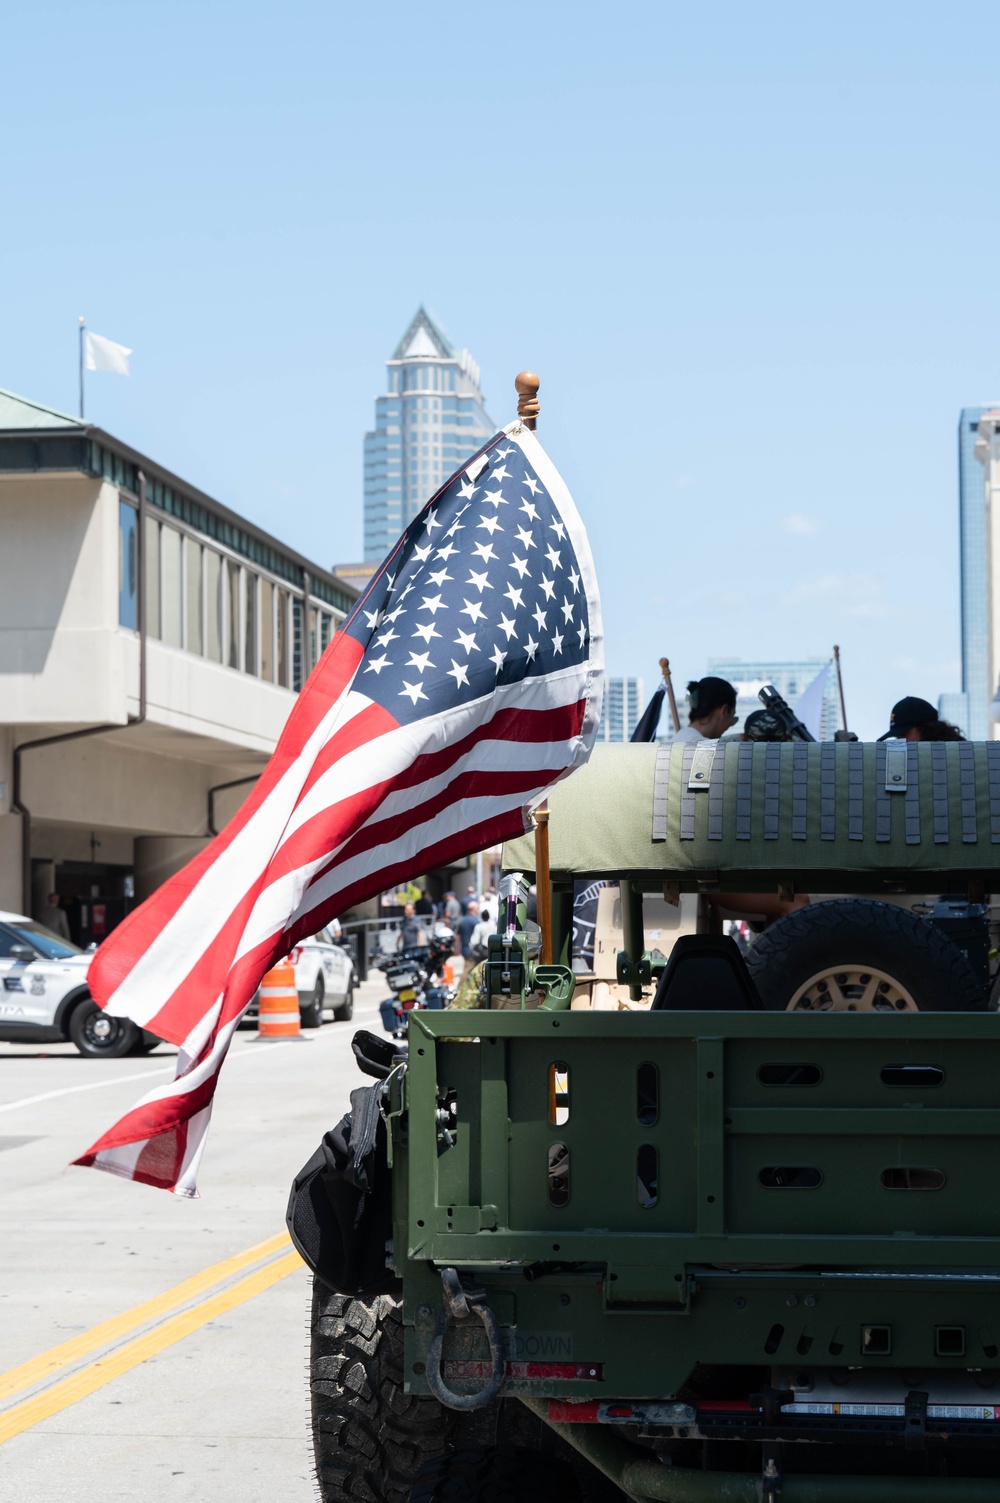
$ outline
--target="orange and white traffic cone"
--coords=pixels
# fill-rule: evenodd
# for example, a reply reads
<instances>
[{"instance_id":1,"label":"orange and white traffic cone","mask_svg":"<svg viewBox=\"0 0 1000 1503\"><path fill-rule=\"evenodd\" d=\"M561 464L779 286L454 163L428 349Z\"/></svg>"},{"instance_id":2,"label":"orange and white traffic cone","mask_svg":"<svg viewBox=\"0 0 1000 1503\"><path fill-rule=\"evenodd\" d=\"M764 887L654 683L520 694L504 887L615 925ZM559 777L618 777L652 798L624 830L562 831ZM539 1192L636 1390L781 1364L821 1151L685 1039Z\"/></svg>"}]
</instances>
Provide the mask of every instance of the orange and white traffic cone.
<instances>
[{"instance_id":1,"label":"orange and white traffic cone","mask_svg":"<svg viewBox=\"0 0 1000 1503\"><path fill-rule=\"evenodd\" d=\"M294 967L284 960L267 972L263 977L259 993L258 1016L258 1039L295 1039L302 1040L298 994L296 989Z\"/></svg>"}]
</instances>

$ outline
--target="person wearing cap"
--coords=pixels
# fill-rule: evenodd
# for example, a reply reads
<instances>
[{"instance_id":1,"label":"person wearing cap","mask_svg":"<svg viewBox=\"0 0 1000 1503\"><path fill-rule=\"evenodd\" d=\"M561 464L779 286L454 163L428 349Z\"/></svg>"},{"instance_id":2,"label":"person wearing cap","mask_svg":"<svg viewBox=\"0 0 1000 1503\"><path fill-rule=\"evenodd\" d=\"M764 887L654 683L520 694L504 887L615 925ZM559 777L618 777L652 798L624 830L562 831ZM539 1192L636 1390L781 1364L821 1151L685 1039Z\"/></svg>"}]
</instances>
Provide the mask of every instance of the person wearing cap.
<instances>
[{"instance_id":1,"label":"person wearing cap","mask_svg":"<svg viewBox=\"0 0 1000 1503\"><path fill-rule=\"evenodd\" d=\"M752 712L747 716L740 740L752 742L777 742L792 741L792 737L781 721L772 711L762 709Z\"/></svg>"},{"instance_id":2,"label":"person wearing cap","mask_svg":"<svg viewBox=\"0 0 1000 1503\"><path fill-rule=\"evenodd\" d=\"M962 741L966 739L957 727L939 718L935 708L927 701L917 696L906 696L894 705L891 713L889 730L880 737L879 741L896 738L910 742L931 741Z\"/></svg>"},{"instance_id":3,"label":"person wearing cap","mask_svg":"<svg viewBox=\"0 0 1000 1503\"><path fill-rule=\"evenodd\" d=\"M690 681L687 686L690 706L688 726L675 733L672 739L672 743L696 743L706 740L716 740L739 721L735 712L737 693L733 685L724 679L713 676L707 676L697 681Z\"/></svg>"}]
</instances>

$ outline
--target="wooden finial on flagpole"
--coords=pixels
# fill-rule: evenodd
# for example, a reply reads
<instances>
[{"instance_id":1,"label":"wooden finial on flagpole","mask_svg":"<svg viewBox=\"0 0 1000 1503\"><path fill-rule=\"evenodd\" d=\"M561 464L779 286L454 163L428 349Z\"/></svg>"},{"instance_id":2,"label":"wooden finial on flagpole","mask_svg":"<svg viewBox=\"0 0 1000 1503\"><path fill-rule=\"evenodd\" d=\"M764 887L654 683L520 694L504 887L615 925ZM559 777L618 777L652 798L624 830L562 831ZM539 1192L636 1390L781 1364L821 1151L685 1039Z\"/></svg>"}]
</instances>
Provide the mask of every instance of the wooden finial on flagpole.
<instances>
[{"instance_id":1,"label":"wooden finial on flagpole","mask_svg":"<svg viewBox=\"0 0 1000 1503\"><path fill-rule=\"evenodd\" d=\"M664 657L658 660L666 690L675 734L681 729L680 719L672 681L668 659Z\"/></svg>"},{"instance_id":2,"label":"wooden finial on flagpole","mask_svg":"<svg viewBox=\"0 0 1000 1503\"><path fill-rule=\"evenodd\" d=\"M528 370L520 372L515 379L515 388L518 394L517 415L526 428L534 432L540 408L537 394L540 384L539 376Z\"/></svg>"}]
</instances>

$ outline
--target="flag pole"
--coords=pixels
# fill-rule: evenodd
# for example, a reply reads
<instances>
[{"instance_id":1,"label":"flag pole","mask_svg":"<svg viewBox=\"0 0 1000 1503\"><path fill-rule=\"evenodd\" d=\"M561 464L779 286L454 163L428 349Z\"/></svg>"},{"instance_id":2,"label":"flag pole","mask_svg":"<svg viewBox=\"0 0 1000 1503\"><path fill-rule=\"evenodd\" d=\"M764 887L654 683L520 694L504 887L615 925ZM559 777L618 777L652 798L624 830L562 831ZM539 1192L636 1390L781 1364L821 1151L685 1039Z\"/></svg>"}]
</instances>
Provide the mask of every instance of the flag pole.
<instances>
[{"instance_id":1,"label":"flag pole","mask_svg":"<svg viewBox=\"0 0 1000 1503\"><path fill-rule=\"evenodd\" d=\"M548 805L544 803L534 811L536 864L535 877L538 922L541 930L541 964L552 964L552 924L548 826L549 816ZM538 376L530 371L521 371L515 379L515 389L518 395L517 414L525 428L535 431L540 408L537 394L540 384Z\"/></svg>"},{"instance_id":2,"label":"flag pole","mask_svg":"<svg viewBox=\"0 0 1000 1503\"><path fill-rule=\"evenodd\" d=\"M78 319L79 333L79 352L78 356L79 372L79 416L82 421L84 417L84 353L85 331L85 318L81 315Z\"/></svg>"},{"instance_id":3,"label":"flag pole","mask_svg":"<svg viewBox=\"0 0 1000 1503\"><path fill-rule=\"evenodd\" d=\"M839 646L834 645L833 651L836 668L839 695L843 727L844 732L848 730L841 667L840 653Z\"/></svg>"},{"instance_id":4,"label":"flag pole","mask_svg":"<svg viewBox=\"0 0 1000 1503\"><path fill-rule=\"evenodd\" d=\"M673 686L668 659L664 657L659 660L659 664L666 689L673 723L673 727L675 734L681 729L680 719Z\"/></svg>"}]
</instances>

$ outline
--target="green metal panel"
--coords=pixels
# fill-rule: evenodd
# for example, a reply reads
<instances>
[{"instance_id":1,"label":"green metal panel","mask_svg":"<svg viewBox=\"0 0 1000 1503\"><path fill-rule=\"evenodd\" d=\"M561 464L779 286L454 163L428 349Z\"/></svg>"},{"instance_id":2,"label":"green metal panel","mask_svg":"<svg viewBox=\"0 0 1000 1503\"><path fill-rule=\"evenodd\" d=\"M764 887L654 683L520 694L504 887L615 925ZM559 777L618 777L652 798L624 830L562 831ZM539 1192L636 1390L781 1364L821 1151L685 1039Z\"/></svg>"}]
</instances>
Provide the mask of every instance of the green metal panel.
<instances>
[{"instance_id":1,"label":"green metal panel","mask_svg":"<svg viewBox=\"0 0 1000 1503\"><path fill-rule=\"evenodd\" d=\"M708 785L689 790L684 744L658 750L667 753L664 838L654 840L654 793L658 748L652 745L596 746L588 764L549 793L550 864L554 876L640 876L677 883L686 891L722 883L731 890L773 888L777 879L792 881L800 890L929 890L972 875L989 889L1000 872L1000 743L922 743L906 749L906 789L886 791L886 744L830 743L769 745L735 742L717 744ZM534 870L533 836L527 835L506 843L502 860L505 870Z\"/></svg>"},{"instance_id":2,"label":"green metal panel","mask_svg":"<svg viewBox=\"0 0 1000 1503\"><path fill-rule=\"evenodd\" d=\"M398 1182L396 1247L404 1248L409 1382L417 1391L440 1291L440 1268L457 1266L485 1285L515 1353L528 1337L602 1367L604 1396L661 1397L675 1393L696 1361L729 1365L800 1361L805 1341L815 1362L932 1367L993 1365L1000 1339L1000 1198L995 1195L1000 1117L1000 1019L995 1015L836 1015L767 1014L426 1012L411 1015L405 1119L395 1118L394 1180ZM569 1152L569 1197L563 1205L550 1196L549 1151L558 1142ZM658 1069L657 1121L639 1120L638 1068L651 1063ZM871 1359L861 1350L860 1327L873 1321L893 1326L892 1355ZM509 1391L584 1395L594 1387L583 1381L519 1378ZM643 1205L636 1156L645 1144L657 1153L656 1204ZM549 1068L568 1071L568 1121L550 1122ZM966 1355L936 1357L936 1325L960 1325L967 1333ZM440 1141L436 1117L441 1089L456 1092L455 1146ZM478 1329L450 1334L445 1357L482 1357ZM942 1179L937 1190L893 1188L901 1171L932 1171ZM771 1183L769 1171L805 1170L814 1187Z\"/></svg>"}]
</instances>

